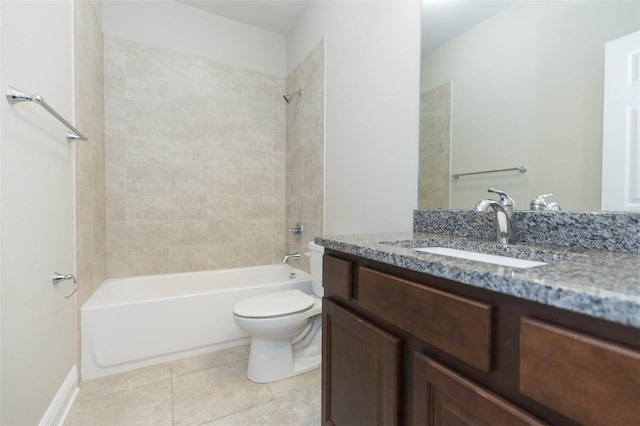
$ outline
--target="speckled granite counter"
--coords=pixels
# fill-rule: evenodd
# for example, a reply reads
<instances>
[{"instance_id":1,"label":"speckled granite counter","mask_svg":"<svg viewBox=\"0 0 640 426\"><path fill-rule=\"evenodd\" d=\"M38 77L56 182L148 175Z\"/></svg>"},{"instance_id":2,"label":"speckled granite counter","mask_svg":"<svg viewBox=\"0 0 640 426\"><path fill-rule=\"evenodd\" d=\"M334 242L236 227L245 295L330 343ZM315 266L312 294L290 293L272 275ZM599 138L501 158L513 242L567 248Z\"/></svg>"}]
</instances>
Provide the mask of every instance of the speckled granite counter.
<instances>
[{"instance_id":1,"label":"speckled granite counter","mask_svg":"<svg viewBox=\"0 0 640 426\"><path fill-rule=\"evenodd\" d=\"M640 328L640 254L550 246L518 244L503 248L490 241L417 232L411 233L328 236L315 239L316 243L330 249L460 282L471 285L630 326ZM437 246L463 249L550 263L546 265L527 269L519 269L414 251L413 247Z\"/></svg>"}]
</instances>

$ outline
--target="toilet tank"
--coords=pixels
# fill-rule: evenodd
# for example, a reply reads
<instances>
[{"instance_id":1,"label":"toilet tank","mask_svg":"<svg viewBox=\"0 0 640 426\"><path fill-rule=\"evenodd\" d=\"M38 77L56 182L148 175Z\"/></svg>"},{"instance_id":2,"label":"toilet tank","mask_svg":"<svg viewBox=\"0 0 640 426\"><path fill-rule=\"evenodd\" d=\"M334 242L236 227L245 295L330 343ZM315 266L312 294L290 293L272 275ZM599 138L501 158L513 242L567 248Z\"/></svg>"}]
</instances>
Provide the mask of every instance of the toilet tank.
<instances>
[{"instance_id":1,"label":"toilet tank","mask_svg":"<svg viewBox=\"0 0 640 426\"><path fill-rule=\"evenodd\" d=\"M324 252L324 247L316 244L313 241L308 243L309 254L310 260L310 270L312 282L313 292L318 296L322 297L324 293L322 285L322 260Z\"/></svg>"}]
</instances>

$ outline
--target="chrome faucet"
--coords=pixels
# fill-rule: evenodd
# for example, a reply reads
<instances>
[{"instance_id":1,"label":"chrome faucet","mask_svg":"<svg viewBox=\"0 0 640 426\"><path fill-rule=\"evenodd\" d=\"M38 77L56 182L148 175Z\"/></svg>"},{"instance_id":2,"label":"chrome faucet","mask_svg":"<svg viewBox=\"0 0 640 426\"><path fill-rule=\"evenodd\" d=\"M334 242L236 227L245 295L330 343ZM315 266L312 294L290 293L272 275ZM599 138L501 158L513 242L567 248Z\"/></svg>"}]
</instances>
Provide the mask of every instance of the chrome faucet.
<instances>
[{"instance_id":1,"label":"chrome faucet","mask_svg":"<svg viewBox=\"0 0 640 426\"><path fill-rule=\"evenodd\" d=\"M303 225L299 223L296 223L296 225L294 227L288 228L288 233L291 234L297 235L302 234L303 230Z\"/></svg>"},{"instance_id":2,"label":"chrome faucet","mask_svg":"<svg viewBox=\"0 0 640 426\"><path fill-rule=\"evenodd\" d=\"M283 259L282 262L283 263L287 263L287 262L290 258L299 259L300 259L301 255L300 253L293 253L289 254L285 254Z\"/></svg>"},{"instance_id":3,"label":"chrome faucet","mask_svg":"<svg viewBox=\"0 0 640 426\"><path fill-rule=\"evenodd\" d=\"M486 212L489 208L495 213L496 223L496 239L497 243L505 246L511 243L515 243L512 225L512 216L515 210L515 202L510 198L506 192L490 188L489 187L488 192L497 193L500 197L500 201L489 199L481 200L476 206L475 210L481 212Z\"/></svg>"},{"instance_id":4,"label":"chrome faucet","mask_svg":"<svg viewBox=\"0 0 640 426\"><path fill-rule=\"evenodd\" d=\"M547 202L546 198L553 196L553 193L545 194L540 195L530 202L530 209L534 211L553 211L562 210L559 204L555 202Z\"/></svg>"}]
</instances>

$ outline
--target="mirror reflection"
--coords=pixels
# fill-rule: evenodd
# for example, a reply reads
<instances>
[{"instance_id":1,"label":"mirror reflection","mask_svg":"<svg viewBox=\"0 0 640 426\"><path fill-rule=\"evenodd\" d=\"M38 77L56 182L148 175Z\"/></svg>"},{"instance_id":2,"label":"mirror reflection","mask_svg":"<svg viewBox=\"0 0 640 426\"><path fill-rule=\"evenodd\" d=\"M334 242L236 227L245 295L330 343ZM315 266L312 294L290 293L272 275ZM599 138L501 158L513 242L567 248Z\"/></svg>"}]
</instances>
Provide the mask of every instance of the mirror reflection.
<instances>
[{"instance_id":1,"label":"mirror reflection","mask_svg":"<svg viewBox=\"0 0 640 426\"><path fill-rule=\"evenodd\" d=\"M622 182L603 183L603 104L605 96L605 45L640 30L640 3L636 1L571 1L525 2L440 1L423 4L423 48L421 66L419 208L469 209L486 196L487 187L505 190L515 199L519 210L529 210L530 202L545 194L555 194L545 199L571 211L601 210L601 193L611 191L620 199L640 193L640 183L636 189ZM613 202L605 210L634 210L632 199L630 204ZM610 159L605 146L605 167L618 161L628 164L629 152L622 151L622 160ZM640 182L632 164L627 180ZM515 168L502 172L462 175L468 173ZM441 28L455 30L453 34L443 34ZM640 211L640 194L637 206Z\"/></svg>"}]
</instances>

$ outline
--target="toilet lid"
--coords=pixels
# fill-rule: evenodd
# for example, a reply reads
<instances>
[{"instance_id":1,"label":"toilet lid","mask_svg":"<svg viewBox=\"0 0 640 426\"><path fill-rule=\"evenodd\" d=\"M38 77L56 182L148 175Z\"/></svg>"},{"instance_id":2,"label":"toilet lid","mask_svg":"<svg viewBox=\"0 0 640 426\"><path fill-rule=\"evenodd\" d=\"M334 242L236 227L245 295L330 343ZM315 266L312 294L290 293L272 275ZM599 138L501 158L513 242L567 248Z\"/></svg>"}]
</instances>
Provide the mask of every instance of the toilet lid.
<instances>
[{"instance_id":1,"label":"toilet lid","mask_svg":"<svg viewBox=\"0 0 640 426\"><path fill-rule=\"evenodd\" d=\"M308 295L298 290L290 290L286 291L276 292L259 295L249 298L238 303L234 307L234 314L242 317L255 318L273 317L292 314L307 310L314 304L314 299Z\"/></svg>"}]
</instances>

